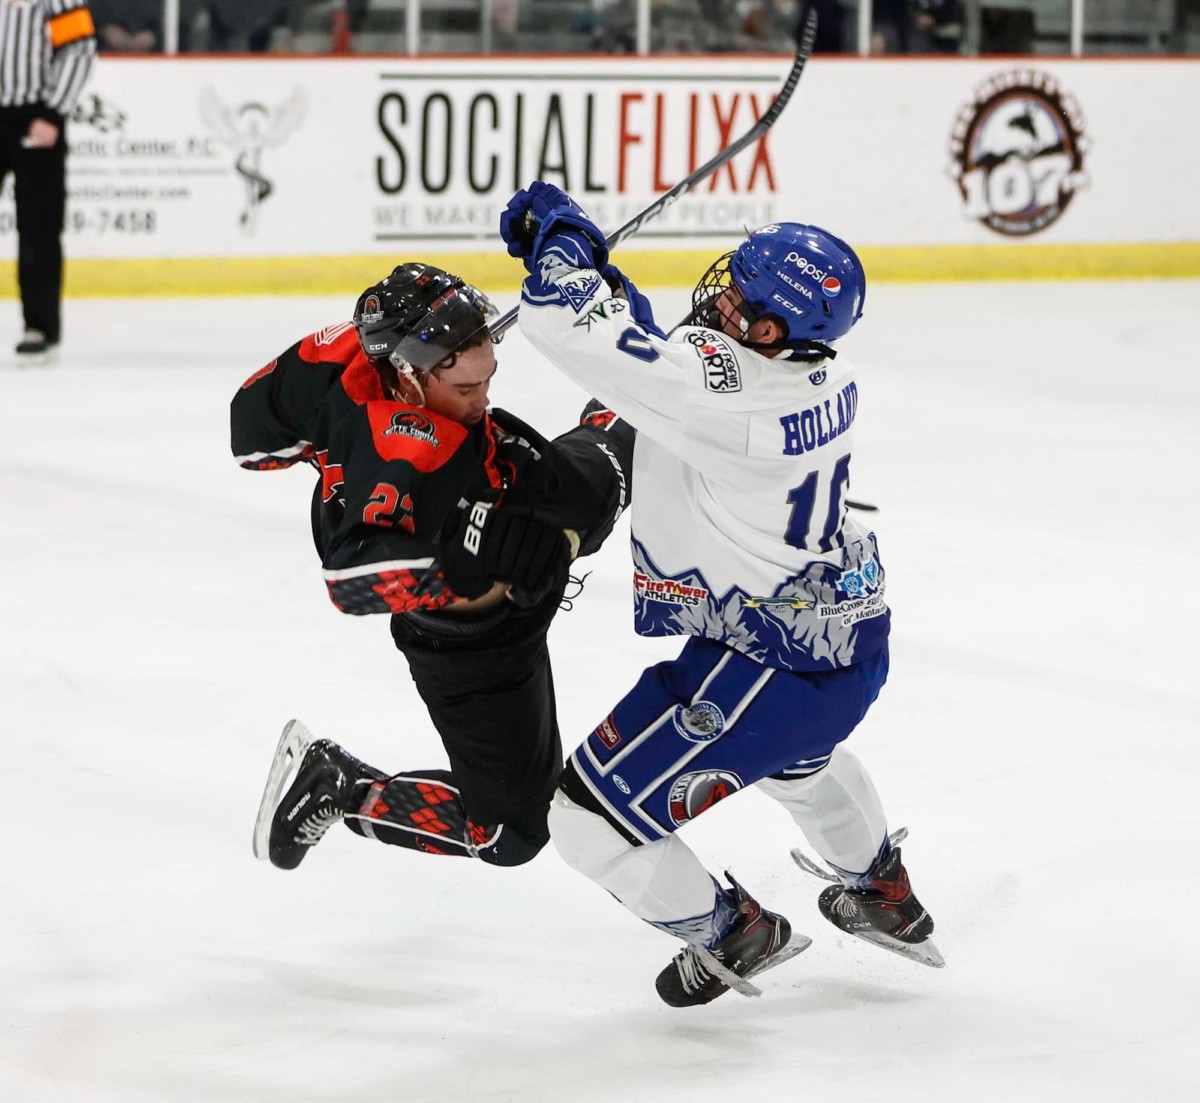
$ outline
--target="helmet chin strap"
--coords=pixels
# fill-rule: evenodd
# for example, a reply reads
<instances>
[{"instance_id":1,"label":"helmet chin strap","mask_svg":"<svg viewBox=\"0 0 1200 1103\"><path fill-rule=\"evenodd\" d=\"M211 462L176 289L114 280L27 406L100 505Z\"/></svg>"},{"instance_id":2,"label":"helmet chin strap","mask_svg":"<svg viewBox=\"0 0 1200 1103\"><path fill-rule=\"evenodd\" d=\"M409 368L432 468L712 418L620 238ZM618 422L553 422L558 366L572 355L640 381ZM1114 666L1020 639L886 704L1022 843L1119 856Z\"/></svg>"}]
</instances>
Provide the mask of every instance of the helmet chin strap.
<instances>
[{"instance_id":1,"label":"helmet chin strap","mask_svg":"<svg viewBox=\"0 0 1200 1103\"><path fill-rule=\"evenodd\" d=\"M409 400L412 404L422 408L426 407L427 401L423 386L415 370L410 367L404 372L400 376L404 381L410 383L416 394L416 400Z\"/></svg>"},{"instance_id":2,"label":"helmet chin strap","mask_svg":"<svg viewBox=\"0 0 1200 1103\"><path fill-rule=\"evenodd\" d=\"M742 335L741 343L746 347L762 352L773 352L784 351L792 353L794 359L836 358L837 353L828 345L822 342L806 339L792 340L785 338L772 342L752 342L745 340L746 335L754 322L763 316L764 312L755 309L744 301L735 305L736 319Z\"/></svg>"},{"instance_id":3,"label":"helmet chin strap","mask_svg":"<svg viewBox=\"0 0 1200 1103\"><path fill-rule=\"evenodd\" d=\"M397 370L396 398L407 404L422 408L426 407L426 396L422 385L411 365L405 364L403 368Z\"/></svg>"},{"instance_id":4,"label":"helmet chin strap","mask_svg":"<svg viewBox=\"0 0 1200 1103\"><path fill-rule=\"evenodd\" d=\"M761 352L768 351L785 351L794 354L790 358L803 360L829 358L836 359L837 353L832 347L825 343L812 340L791 340L783 339L775 342L740 342L747 347Z\"/></svg>"},{"instance_id":5,"label":"helmet chin strap","mask_svg":"<svg viewBox=\"0 0 1200 1103\"><path fill-rule=\"evenodd\" d=\"M741 334L740 343L746 347L761 352L776 352L785 351L793 354L792 358L804 360L825 358L835 359L838 353L826 343L813 340L793 340L783 339L773 342L751 342L744 339L751 326L760 315L742 302L734 306L734 319ZM684 325L701 325L721 331L724 319L716 308L717 295L713 297L699 312L695 310L679 324Z\"/></svg>"}]
</instances>

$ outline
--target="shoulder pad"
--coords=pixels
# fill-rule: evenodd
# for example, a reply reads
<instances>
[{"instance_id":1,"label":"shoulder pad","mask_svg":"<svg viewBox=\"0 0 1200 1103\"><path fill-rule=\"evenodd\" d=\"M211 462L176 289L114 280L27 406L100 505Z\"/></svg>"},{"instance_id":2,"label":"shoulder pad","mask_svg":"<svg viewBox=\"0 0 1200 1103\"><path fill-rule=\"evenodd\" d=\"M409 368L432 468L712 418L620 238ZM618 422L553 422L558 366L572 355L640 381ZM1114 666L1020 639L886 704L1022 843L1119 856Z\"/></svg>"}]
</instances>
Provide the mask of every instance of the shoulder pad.
<instances>
[{"instance_id":1,"label":"shoulder pad","mask_svg":"<svg viewBox=\"0 0 1200 1103\"><path fill-rule=\"evenodd\" d=\"M357 353L347 366L341 377L342 385L349 398L359 406L372 401L383 401L387 399L377 371L359 348Z\"/></svg>"},{"instance_id":2,"label":"shoulder pad","mask_svg":"<svg viewBox=\"0 0 1200 1103\"><path fill-rule=\"evenodd\" d=\"M333 362L348 364L361 349L356 331L353 323L347 321L328 326L308 336L301 341L298 350L300 358L310 363Z\"/></svg>"},{"instance_id":3,"label":"shoulder pad","mask_svg":"<svg viewBox=\"0 0 1200 1103\"><path fill-rule=\"evenodd\" d=\"M439 468L449 461L468 436L467 428L452 420L422 408L391 401L379 401L366 404L373 442L377 452L385 460L404 460L420 471L429 472Z\"/></svg>"}]
</instances>

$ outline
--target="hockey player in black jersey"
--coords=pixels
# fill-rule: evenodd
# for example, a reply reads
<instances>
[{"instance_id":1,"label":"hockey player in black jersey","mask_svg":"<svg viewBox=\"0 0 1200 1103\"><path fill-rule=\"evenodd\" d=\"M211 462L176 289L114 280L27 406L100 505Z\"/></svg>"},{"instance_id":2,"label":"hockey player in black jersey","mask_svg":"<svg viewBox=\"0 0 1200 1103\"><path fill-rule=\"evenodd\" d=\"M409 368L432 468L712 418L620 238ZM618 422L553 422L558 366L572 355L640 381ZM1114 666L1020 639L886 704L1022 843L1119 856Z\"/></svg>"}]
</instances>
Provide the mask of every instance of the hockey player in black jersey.
<instances>
[{"instance_id":1,"label":"hockey player in black jersey","mask_svg":"<svg viewBox=\"0 0 1200 1103\"><path fill-rule=\"evenodd\" d=\"M392 635L445 746L450 766L388 773L362 763L332 741L314 739L299 721L289 722L280 737L255 825L254 854L291 870L339 819L359 835L429 853L472 856L497 865L519 865L535 856L548 839L546 817L562 762L546 633L562 597L571 558L596 551L629 499L633 429L592 402L578 426L550 442L511 414L488 408L488 388L497 365L488 324L497 313L484 295L458 278L426 264L405 264L359 296L353 322L328 327L305 338L245 381L231 406L232 450L243 468L266 470L307 462L320 472L312 504L312 529L330 599L345 614L390 613Z\"/></svg>"}]
</instances>

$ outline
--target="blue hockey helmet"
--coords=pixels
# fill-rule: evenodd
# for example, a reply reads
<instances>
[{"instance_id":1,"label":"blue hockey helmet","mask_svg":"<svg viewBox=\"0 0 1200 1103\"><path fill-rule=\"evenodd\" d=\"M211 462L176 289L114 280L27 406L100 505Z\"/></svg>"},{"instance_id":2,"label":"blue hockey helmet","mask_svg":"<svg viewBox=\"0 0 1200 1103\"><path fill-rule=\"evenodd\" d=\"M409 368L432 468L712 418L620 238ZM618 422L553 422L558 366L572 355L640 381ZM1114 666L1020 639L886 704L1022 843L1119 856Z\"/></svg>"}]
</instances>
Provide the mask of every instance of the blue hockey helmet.
<instances>
[{"instance_id":1,"label":"blue hockey helmet","mask_svg":"<svg viewBox=\"0 0 1200 1103\"><path fill-rule=\"evenodd\" d=\"M692 322L720 327L721 294L732 286L741 292L742 300L734 309L740 317L739 325L744 333L754 321L769 315L783 325L784 336L769 348L829 355L828 343L845 335L862 315L866 285L864 269L853 249L844 241L818 227L794 223L775 223L753 231L736 250L716 260L694 290Z\"/></svg>"}]
</instances>

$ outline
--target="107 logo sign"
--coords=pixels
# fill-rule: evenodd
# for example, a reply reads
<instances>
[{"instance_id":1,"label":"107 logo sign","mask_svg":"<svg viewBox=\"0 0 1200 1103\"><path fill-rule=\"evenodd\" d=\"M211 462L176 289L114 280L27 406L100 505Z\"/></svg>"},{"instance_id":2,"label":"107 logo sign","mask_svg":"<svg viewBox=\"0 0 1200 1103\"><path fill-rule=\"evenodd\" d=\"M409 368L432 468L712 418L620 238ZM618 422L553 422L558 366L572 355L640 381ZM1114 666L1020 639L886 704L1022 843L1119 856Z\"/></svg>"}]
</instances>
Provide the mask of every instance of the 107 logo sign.
<instances>
[{"instance_id":1,"label":"107 logo sign","mask_svg":"<svg viewBox=\"0 0 1200 1103\"><path fill-rule=\"evenodd\" d=\"M994 231L1008 236L1026 236L1043 230L1061 216L1078 190L1089 183L1083 164L1088 145L1082 113L1077 103L1051 75L1022 68L993 77L978 89L973 100L958 115L951 138L952 171L963 197L965 217L978 220Z\"/></svg>"}]
</instances>

